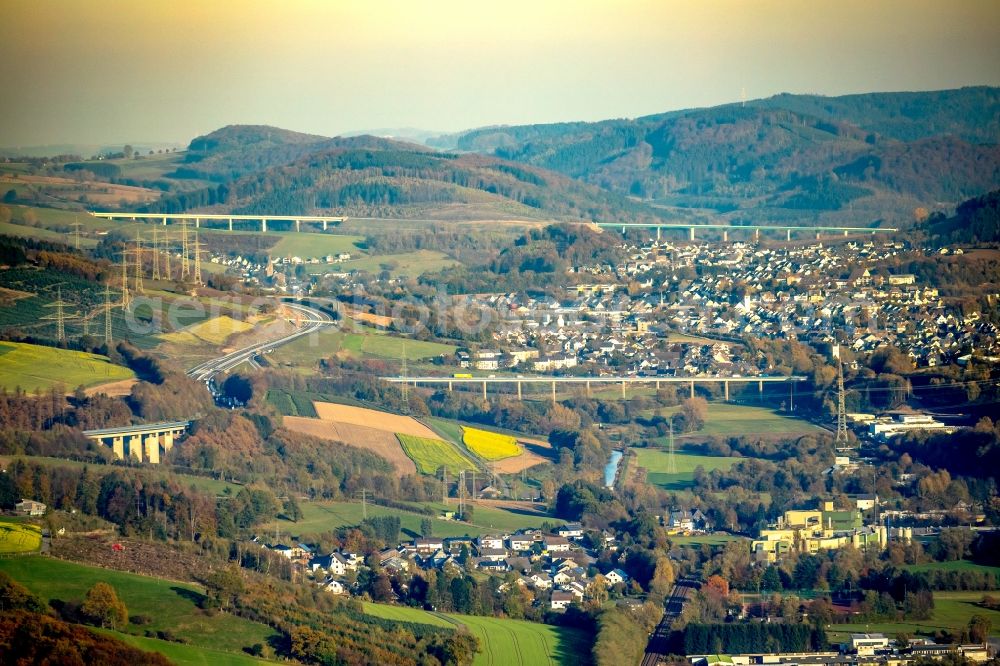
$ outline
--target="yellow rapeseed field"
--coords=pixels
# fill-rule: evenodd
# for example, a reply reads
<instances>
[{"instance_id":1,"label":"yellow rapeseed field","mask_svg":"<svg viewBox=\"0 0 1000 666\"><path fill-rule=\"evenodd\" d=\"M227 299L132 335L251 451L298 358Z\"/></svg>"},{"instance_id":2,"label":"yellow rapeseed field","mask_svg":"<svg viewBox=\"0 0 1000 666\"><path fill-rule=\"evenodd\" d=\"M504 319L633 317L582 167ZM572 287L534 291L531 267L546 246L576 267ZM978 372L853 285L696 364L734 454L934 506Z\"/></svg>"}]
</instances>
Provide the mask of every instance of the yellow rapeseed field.
<instances>
[{"instance_id":1,"label":"yellow rapeseed field","mask_svg":"<svg viewBox=\"0 0 1000 666\"><path fill-rule=\"evenodd\" d=\"M515 438L511 436L463 426L463 442L468 448L479 456L487 460L498 460L520 455L522 451Z\"/></svg>"}]
</instances>

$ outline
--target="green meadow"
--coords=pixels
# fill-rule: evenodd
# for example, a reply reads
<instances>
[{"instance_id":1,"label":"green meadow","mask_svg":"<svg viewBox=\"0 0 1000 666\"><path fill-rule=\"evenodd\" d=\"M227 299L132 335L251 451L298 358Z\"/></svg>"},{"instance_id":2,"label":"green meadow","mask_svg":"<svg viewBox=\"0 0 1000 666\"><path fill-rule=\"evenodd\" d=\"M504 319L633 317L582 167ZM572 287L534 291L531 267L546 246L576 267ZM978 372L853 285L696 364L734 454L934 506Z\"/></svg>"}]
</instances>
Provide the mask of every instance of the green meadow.
<instances>
[{"instance_id":1,"label":"green meadow","mask_svg":"<svg viewBox=\"0 0 1000 666\"><path fill-rule=\"evenodd\" d=\"M217 663L215 656L227 656L229 663L257 663L243 653L243 649L258 643L265 644L279 635L270 627L224 613L211 616L205 614L196 606L204 592L195 585L119 572L50 558L33 556L0 560L0 569L25 586L44 600L79 601L96 582L103 581L113 586L127 607L130 615L147 615L151 621L141 626L127 625L122 632L112 632L117 636L126 633L135 636L128 640L137 646L165 653L169 658L186 657L182 663ZM186 646L142 637L146 631L167 631L186 640ZM209 650L203 661L194 654Z\"/></svg>"},{"instance_id":2,"label":"green meadow","mask_svg":"<svg viewBox=\"0 0 1000 666\"><path fill-rule=\"evenodd\" d=\"M111 363L107 357L89 353L15 342L0 342L0 387L10 391L18 387L27 392L46 391L56 385L62 385L67 391L79 386L88 387L110 382L133 378L134 374L130 369Z\"/></svg>"},{"instance_id":3,"label":"green meadow","mask_svg":"<svg viewBox=\"0 0 1000 666\"><path fill-rule=\"evenodd\" d=\"M582 631L519 620L431 612L413 608L370 603L364 603L366 613L384 618L444 627L464 627L480 641L480 651L472 662L476 666L527 666L589 663L591 641Z\"/></svg>"}]
</instances>

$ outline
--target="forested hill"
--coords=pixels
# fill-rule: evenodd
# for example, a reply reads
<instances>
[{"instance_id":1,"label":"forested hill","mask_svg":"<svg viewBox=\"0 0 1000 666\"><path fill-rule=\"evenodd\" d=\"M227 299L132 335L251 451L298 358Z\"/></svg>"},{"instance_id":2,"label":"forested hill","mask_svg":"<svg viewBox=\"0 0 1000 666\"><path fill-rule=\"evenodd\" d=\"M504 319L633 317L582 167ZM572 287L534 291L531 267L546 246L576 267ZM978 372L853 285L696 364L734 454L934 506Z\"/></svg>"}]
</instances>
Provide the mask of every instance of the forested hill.
<instances>
[{"instance_id":1,"label":"forested hill","mask_svg":"<svg viewBox=\"0 0 1000 666\"><path fill-rule=\"evenodd\" d=\"M174 175L186 178L198 178L222 183L275 166L288 164L306 155L319 151L339 149L369 149L382 150L391 149L428 150L416 145L369 136L342 137L333 138L301 133L269 126L231 125L192 140L184 157L184 163Z\"/></svg>"},{"instance_id":2,"label":"forested hill","mask_svg":"<svg viewBox=\"0 0 1000 666\"><path fill-rule=\"evenodd\" d=\"M944 243L979 243L983 242L994 243L1000 242L1000 190L995 190L987 194L962 203L951 218L939 213L930 216L926 223L928 235Z\"/></svg>"},{"instance_id":3,"label":"forested hill","mask_svg":"<svg viewBox=\"0 0 1000 666\"><path fill-rule=\"evenodd\" d=\"M983 87L921 93L878 93L829 98L813 96L783 95L747 103L592 123L567 123L478 129L429 141L440 148L481 152L550 169L610 190L663 205L701 208L735 217L801 218L854 217L856 223L881 219L897 223L911 220L914 207L941 209L986 192L1000 182L1000 89Z\"/></svg>"},{"instance_id":4,"label":"forested hill","mask_svg":"<svg viewBox=\"0 0 1000 666\"><path fill-rule=\"evenodd\" d=\"M536 219L638 221L655 219L665 213L622 196L538 167L517 164L491 156L441 153L423 146L370 136L327 139L261 127L228 127L193 141L185 159L186 176L221 183L205 190L168 195L147 208L154 211L168 212L215 207L236 213L296 214L301 213L387 217L426 217L464 219Z\"/></svg>"}]
</instances>

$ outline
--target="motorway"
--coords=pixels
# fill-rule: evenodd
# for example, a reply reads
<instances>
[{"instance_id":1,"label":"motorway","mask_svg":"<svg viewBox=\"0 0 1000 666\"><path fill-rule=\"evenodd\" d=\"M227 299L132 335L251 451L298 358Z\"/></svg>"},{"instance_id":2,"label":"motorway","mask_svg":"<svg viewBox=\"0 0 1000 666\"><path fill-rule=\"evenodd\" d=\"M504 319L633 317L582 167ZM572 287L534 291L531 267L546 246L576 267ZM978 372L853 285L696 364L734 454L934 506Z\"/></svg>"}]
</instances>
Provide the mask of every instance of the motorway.
<instances>
[{"instance_id":1,"label":"motorway","mask_svg":"<svg viewBox=\"0 0 1000 666\"><path fill-rule=\"evenodd\" d=\"M671 626L683 610L683 605L694 592L702 585L697 581L689 579L678 579L666 603L664 614L661 620L650 637L645 654L641 662L641 666L657 666L661 661L666 659L669 652L669 642Z\"/></svg>"},{"instance_id":2,"label":"motorway","mask_svg":"<svg viewBox=\"0 0 1000 666\"><path fill-rule=\"evenodd\" d=\"M284 307L297 311L301 314L303 323L302 327L289 335L273 340L249 346L229 353L221 357L204 362L188 370L186 374L193 378L210 384L213 378L218 374L231 369L245 362L256 366L256 357L267 350L287 344L303 336L313 333L326 326L333 324L334 320L327 314L317 309L293 303L283 303Z\"/></svg>"}]
</instances>

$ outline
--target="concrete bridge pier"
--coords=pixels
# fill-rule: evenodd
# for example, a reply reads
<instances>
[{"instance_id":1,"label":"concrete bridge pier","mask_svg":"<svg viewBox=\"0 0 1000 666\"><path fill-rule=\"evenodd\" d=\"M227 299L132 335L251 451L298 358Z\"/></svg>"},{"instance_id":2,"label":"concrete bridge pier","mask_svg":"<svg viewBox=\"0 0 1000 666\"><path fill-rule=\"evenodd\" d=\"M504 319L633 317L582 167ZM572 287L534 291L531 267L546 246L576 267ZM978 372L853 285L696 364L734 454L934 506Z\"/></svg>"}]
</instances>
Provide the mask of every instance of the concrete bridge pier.
<instances>
[{"instance_id":1,"label":"concrete bridge pier","mask_svg":"<svg viewBox=\"0 0 1000 666\"><path fill-rule=\"evenodd\" d=\"M120 460L125 459L124 444L124 438L120 436L113 438L112 442L112 446L113 452L116 458Z\"/></svg>"},{"instance_id":2,"label":"concrete bridge pier","mask_svg":"<svg viewBox=\"0 0 1000 666\"><path fill-rule=\"evenodd\" d=\"M626 382L622 380L621 385L621 390L622 400L626 399Z\"/></svg>"},{"instance_id":3,"label":"concrete bridge pier","mask_svg":"<svg viewBox=\"0 0 1000 666\"><path fill-rule=\"evenodd\" d=\"M551 383L551 400L553 404L556 402L556 382L554 381L552 382Z\"/></svg>"},{"instance_id":4,"label":"concrete bridge pier","mask_svg":"<svg viewBox=\"0 0 1000 666\"><path fill-rule=\"evenodd\" d=\"M523 400L522 389L522 384L520 381L516 383L517 392L517 396L519 401Z\"/></svg>"},{"instance_id":5,"label":"concrete bridge pier","mask_svg":"<svg viewBox=\"0 0 1000 666\"><path fill-rule=\"evenodd\" d=\"M658 242L661 238L661 227L656 227L656 238Z\"/></svg>"},{"instance_id":6,"label":"concrete bridge pier","mask_svg":"<svg viewBox=\"0 0 1000 666\"><path fill-rule=\"evenodd\" d=\"M453 392L453 383L454 382L450 381L448 383L448 390L449 392Z\"/></svg>"},{"instance_id":7,"label":"concrete bridge pier","mask_svg":"<svg viewBox=\"0 0 1000 666\"><path fill-rule=\"evenodd\" d=\"M755 241L759 241L760 235L760 229L758 228L754 230L754 235Z\"/></svg>"},{"instance_id":8,"label":"concrete bridge pier","mask_svg":"<svg viewBox=\"0 0 1000 666\"><path fill-rule=\"evenodd\" d=\"M689 240L694 242L695 238L695 229L693 226L689 228Z\"/></svg>"},{"instance_id":9,"label":"concrete bridge pier","mask_svg":"<svg viewBox=\"0 0 1000 666\"><path fill-rule=\"evenodd\" d=\"M195 226L196 228L200 228L200 218L195 217Z\"/></svg>"},{"instance_id":10,"label":"concrete bridge pier","mask_svg":"<svg viewBox=\"0 0 1000 666\"><path fill-rule=\"evenodd\" d=\"M591 383L588 379L586 382L586 393L588 398L592 397L591 396Z\"/></svg>"},{"instance_id":11,"label":"concrete bridge pier","mask_svg":"<svg viewBox=\"0 0 1000 666\"><path fill-rule=\"evenodd\" d=\"M486 400L487 398L487 382L483 380L482 387L482 391L483 399Z\"/></svg>"},{"instance_id":12,"label":"concrete bridge pier","mask_svg":"<svg viewBox=\"0 0 1000 666\"><path fill-rule=\"evenodd\" d=\"M261 219L262 227L262 232L265 233L267 232L267 220L264 218Z\"/></svg>"},{"instance_id":13,"label":"concrete bridge pier","mask_svg":"<svg viewBox=\"0 0 1000 666\"><path fill-rule=\"evenodd\" d=\"M169 431L163 434L163 447L164 451L168 452L172 450L174 442L174 433Z\"/></svg>"},{"instance_id":14,"label":"concrete bridge pier","mask_svg":"<svg viewBox=\"0 0 1000 666\"><path fill-rule=\"evenodd\" d=\"M759 395L762 395L763 393L763 381L758 381L758 385Z\"/></svg>"},{"instance_id":15,"label":"concrete bridge pier","mask_svg":"<svg viewBox=\"0 0 1000 666\"><path fill-rule=\"evenodd\" d=\"M300 220L295 220L295 224L296 232L300 232Z\"/></svg>"},{"instance_id":16,"label":"concrete bridge pier","mask_svg":"<svg viewBox=\"0 0 1000 666\"><path fill-rule=\"evenodd\" d=\"M848 230L845 229L843 232L843 234L845 237L848 236Z\"/></svg>"},{"instance_id":17,"label":"concrete bridge pier","mask_svg":"<svg viewBox=\"0 0 1000 666\"><path fill-rule=\"evenodd\" d=\"M328 227L328 221L324 219L322 222L322 229L323 231L327 231Z\"/></svg>"},{"instance_id":18,"label":"concrete bridge pier","mask_svg":"<svg viewBox=\"0 0 1000 666\"><path fill-rule=\"evenodd\" d=\"M149 434L145 440L145 449L146 457L150 463L158 464L160 462L159 449L159 439L156 434Z\"/></svg>"},{"instance_id":19,"label":"concrete bridge pier","mask_svg":"<svg viewBox=\"0 0 1000 666\"><path fill-rule=\"evenodd\" d=\"M723 232L723 240L724 242L728 242L728 232L729 231L725 230Z\"/></svg>"},{"instance_id":20,"label":"concrete bridge pier","mask_svg":"<svg viewBox=\"0 0 1000 666\"><path fill-rule=\"evenodd\" d=\"M142 443L140 435L134 435L129 438L129 456L136 459L138 462L142 462L143 458L142 451Z\"/></svg>"},{"instance_id":21,"label":"concrete bridge pier","mask_svg":"<svg viewBox=\"0 0 1000 666\"><path fill-rule=\"evenodd\" d=\"M162 226L167 226L167 219L168 218L164 217L162 219ZM135 219L134 217L133 220Z\"/></svg>"},{"instance_id":22,"label":"concrete bridge pier","mask_svg":"<svg viewBox=\"0 0 1000 666\"><path fill-rule=\"evenodd\" d=\"M691 380L690 385L690 397L693 398L695 397L695 382Z\"/></svg>"},{"instance_id":23,"label":"concrete bridge pier","mask_svg":"<svg viewBox=\"0 0 1000 666\"><path fill-rule=\"evenodd\" d=\"M723 382L724 386L724 399L727 403L730 399L729 388L729 384L728 380Z\"/></svg>"},{"instance_id":24,"label":"concrete bridge pier","mask_svg":"<svg viewBox=\"0 0 1000 666\"><path fill-rule=\"evenodd\" d=\"M657 391L660 390L660 381L658 380L656 380L655 384L655 388Z\"/></svg>"},{"instance_id":25,"label":"concrete bridge pier","mask_svg":"<svg viewBox=\"0 0 1000 666\"><path fill-rule=\"evenodd\" d=\"M791 239L791 230L789 229L787 230L786 231L786 241L790 241Z\"/></svg>"},{"instance_id":26,"label":"concrete bridge pier","mask_svg":"<svg viewBox=\"0 0 1000 666\"><path fill-rule=\"evenodd\" d=\"M228 221L228 230L231 231L233 230L233 222L232 218L229 218Z\"/></svg>"}]
</instances>

